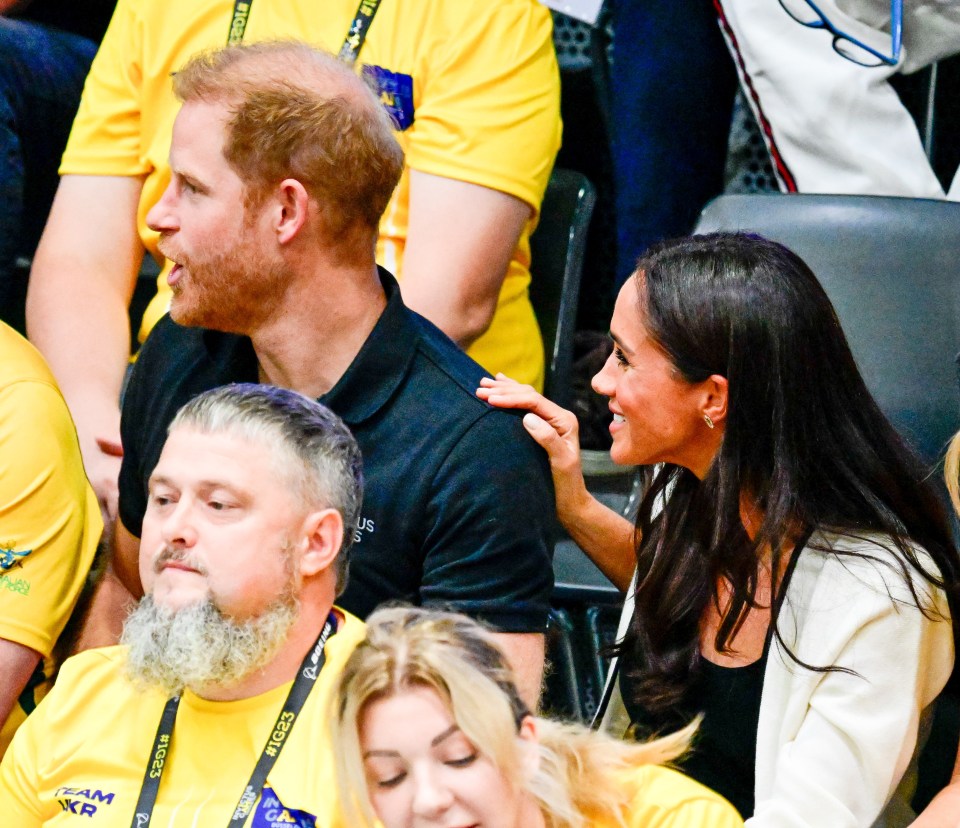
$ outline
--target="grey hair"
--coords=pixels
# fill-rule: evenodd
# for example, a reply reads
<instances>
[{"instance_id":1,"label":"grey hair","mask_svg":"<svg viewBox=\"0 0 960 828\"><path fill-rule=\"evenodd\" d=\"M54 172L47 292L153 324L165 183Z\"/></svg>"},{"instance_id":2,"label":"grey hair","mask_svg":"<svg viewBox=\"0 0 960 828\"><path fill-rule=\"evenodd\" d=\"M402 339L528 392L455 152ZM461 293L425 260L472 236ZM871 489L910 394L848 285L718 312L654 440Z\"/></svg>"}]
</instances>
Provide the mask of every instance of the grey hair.
<instances>
[{"instance_id":1,"label":"grey hair","mask_svg":"<svg viewBox=\"0 0 960 828\"><path fill-rule=\"evenodd\" d=\"M275 451L274 460L281 474L289 479L306 508L334 508L341 514L344 525L344 535L336 566L338 595L346 586L348 552L356 533L363 493L362 460L360 450L352 434L340 418L324 405L297 392L268 385L236 383L209 390L192 399L180 409L168 427L168 434L183 426L205 433L228 433L261 443Z\"/></svg>"}]
</instances>

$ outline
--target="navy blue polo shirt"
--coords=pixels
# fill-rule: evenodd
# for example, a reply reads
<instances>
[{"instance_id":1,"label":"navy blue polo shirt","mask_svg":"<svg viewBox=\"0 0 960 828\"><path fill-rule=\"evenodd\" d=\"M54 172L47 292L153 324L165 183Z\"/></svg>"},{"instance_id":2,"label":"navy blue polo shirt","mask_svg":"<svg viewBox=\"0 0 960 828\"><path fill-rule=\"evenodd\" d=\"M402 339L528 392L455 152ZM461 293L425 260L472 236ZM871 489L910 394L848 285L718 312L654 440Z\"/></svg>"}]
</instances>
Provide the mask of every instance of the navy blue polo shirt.
<instances>
[{"instance_id":1,"label":"navy blue polo shirt","mask_svg":"<svg viewBox=\"0 0 960 828\"><path fill-rule=\"evenodd\" d=\"M338 414L352 430L363 453L365 488L363 507L350 562L348 587L336 603L363 618L381 603L392 599L453 609L482 619L505 632L539 632L545 629L553 580L550 539L555 503L545 454L525 432L516 413L494 409L474 396L484 370L432 324L403 305L395 279L381 269L388 304L375 327L341 380L320 400ZM148 479L159 457L170 421L183 404L205 390L232 382L257 382L258 364L249 338L178 325L165 316L154 328L137 359L124 399L121 426L124 454L120 478L119 516L126 528L139 537L146 505Z\"/></svg>"}]
</instances>

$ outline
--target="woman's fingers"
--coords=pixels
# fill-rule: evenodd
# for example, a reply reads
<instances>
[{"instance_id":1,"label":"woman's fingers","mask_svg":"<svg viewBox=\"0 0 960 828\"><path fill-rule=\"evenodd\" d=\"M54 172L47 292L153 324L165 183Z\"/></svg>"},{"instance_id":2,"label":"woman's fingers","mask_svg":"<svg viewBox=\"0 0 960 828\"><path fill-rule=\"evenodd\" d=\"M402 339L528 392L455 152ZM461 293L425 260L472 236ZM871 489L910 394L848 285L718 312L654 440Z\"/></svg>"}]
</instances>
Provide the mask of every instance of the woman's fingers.
<instances>
[{"instance_id":1,"label":"woman's fingers","mask_svg":"<svg viewBox=\"0 0 960 828\"><path fill-rule=\"evenodd\" d=\"M572 425L564 421L560 423L545 420L534 413L527 413L523 419L523 425L532 438L546 451L555 474L559 472L568 472L572 467L579 471L579 443L576 418L571 415Z\"/></svg>"},{"instance_id":2,"label":"woman's fingers","mask_svg":"<svg viewBox=\"0 0 960 828\"><path fill-rule=\"evenodd\" d=\"M533 413L529 413L524 416L522 421L525 428L537 443L551 454L551 448L556 451L557 443L561 438L555 428L545 420Z\"/></svg>"},{"instance_id":3,"label":"woman's fingers","mask_svg":"<svg viewBox=\"0 0 960 828\"><path fill-rule=\"evenodd\" d=\"M481 378L481 384L476 393L480 398L500 407L523 407L536 404L539 399L544 399L532 386L520 384L510 379L501 379Z\"/></svg>"},{"instance_id":4,"label":"woman's fingers","mask_svg":"<svg viewBox=\"0 0 960 828\"><path fill-rule=\"evenodd\" d=\"M522 385L507 378L499 379L483 378L476 393L478 397L497 407L528 410L552 423L564 421L569 429L569 417L575 416L546 398L529 385Z\"/></svg>"}]
</instances>

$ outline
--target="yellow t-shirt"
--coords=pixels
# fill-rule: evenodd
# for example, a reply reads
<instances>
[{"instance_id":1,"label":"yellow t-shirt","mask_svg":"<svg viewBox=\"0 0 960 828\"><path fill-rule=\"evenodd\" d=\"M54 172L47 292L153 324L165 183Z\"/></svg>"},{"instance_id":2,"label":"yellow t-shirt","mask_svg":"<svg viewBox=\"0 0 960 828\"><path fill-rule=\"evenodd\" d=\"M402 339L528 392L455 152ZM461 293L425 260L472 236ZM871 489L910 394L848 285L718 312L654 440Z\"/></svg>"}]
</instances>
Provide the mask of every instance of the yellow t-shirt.
<instances>
[{"instance_id":1,"label":"yellow t-shirt","mask_svg":"<svg viewBox=\"0 0 960 828\"><path fill-rule=\"evenodd\" d=\"M502 191L520 199L538 211L560 141L559 84L549 11L536 0L384 0L371 26L357 63L387 70L398 83L412 78L413 123L398 134L409 168ZM224 46L233 10L232 0L121 0L90 73L61 167L61 174L145 176L137 217L140 237L159 262L155 234L145 227L146 212L158 201L169 180L168 153L173 120L178 108L171 89L170 75L198 50ZM536 223L536 214L527 224L509 266L492 325L468 350L488 371L503 371L522 381L542 385L544 352L527 290L529 282L529 235ZM357 9L357 0L288 0L281 2L253 1L244 40L295 37L338 52ZM408 226L409 174L406 170L381 223L377 260L402 281L402 258ZM160 292L147 311L142 338L167 307L166 269L159 278Z\"/></svg>"},{"instance_id":2,"label":"yellow t-shirt","mask_svg":"<svg viewBox=\"0 0 960 828\"><path fill-rule=\"evenodd\" d=\"M43 667L45 681L23 694L0 731L0 756L7 747L14 731L46 692L54 666L49 658L83 588L103 527L96 498L85 477L74 425L53 377L39 353L27 341L8 326L0 322L0 637L33 649L46 658Z\"/></svg>"},{"instance_id":3,"label":"yellow t-shirt","mask_svg":"<svg viewBox=\"0 0 960 828\"><path fill-rule=\"evenodd\" d=\"M0 822L17 827L90 825L94 828L126 828L130 827L165 700L159 691L137 691L124 674L124 647L112 647L88 651L66 661L53 690L19 731L0 767ZM287 683L257 697L231 702L210 702L186 691L181 700L151 825L167 828L190 828L227 825L276 721L291 685ZM324 742L327 697L348 656L364 634L364 623L344 612L345 621L327 643L325 665L267 781L268 788L245 823L250 828L282 824L283 813L296 820L298 811L316 817L317 828L339 825L334 788L331 749Z\"/></svg>"},{"instance_id":4,"label":"yellow t-shirt","mask_svg":"<svg viewBox=\"0 0 960 828\"><path fill-rule=\"evenodd\" d=\"M628 792L629 803L622 814L628 828L742 828L744 822L734 807L719 795L692 779L676 771L656 765L646 765L623 772L619 783ZM592 815L587 822L595 828L619 828L619 823L609 816Z\"/></svg>"}]
</instances>

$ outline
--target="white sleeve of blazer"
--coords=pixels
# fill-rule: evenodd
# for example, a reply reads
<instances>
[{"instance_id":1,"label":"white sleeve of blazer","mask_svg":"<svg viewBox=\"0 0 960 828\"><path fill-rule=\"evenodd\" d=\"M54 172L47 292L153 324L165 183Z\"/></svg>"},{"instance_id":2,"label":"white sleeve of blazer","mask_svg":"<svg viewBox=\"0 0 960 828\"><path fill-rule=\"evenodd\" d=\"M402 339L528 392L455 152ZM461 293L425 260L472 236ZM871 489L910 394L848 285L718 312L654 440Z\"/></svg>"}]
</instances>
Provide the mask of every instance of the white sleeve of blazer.
<instances>
[{"instance_id":1,"label":"white sleeve of blazer","mask_svg":"<svg viewBox=\"0 0 960 828\"><path fill-rule=\"evenodd\" d=\"M758 730L754 816L746 822L749 828L892 828L909 823L911 814L905 802L908 792L898 789L914 757L921 719L949 678L955 660L950 615L944 594L914 574L913 582L928 615L918 609L887 540L815 533L798 560L780 616L779 630L795 656L814 666L836 665L852 672L815 672L799 666L773 641L765 670ZM825 547L872 556L868 559L822 552ZM927 570L937 572L924 550L916 550Z\"/></svg>"}]
</instances>

